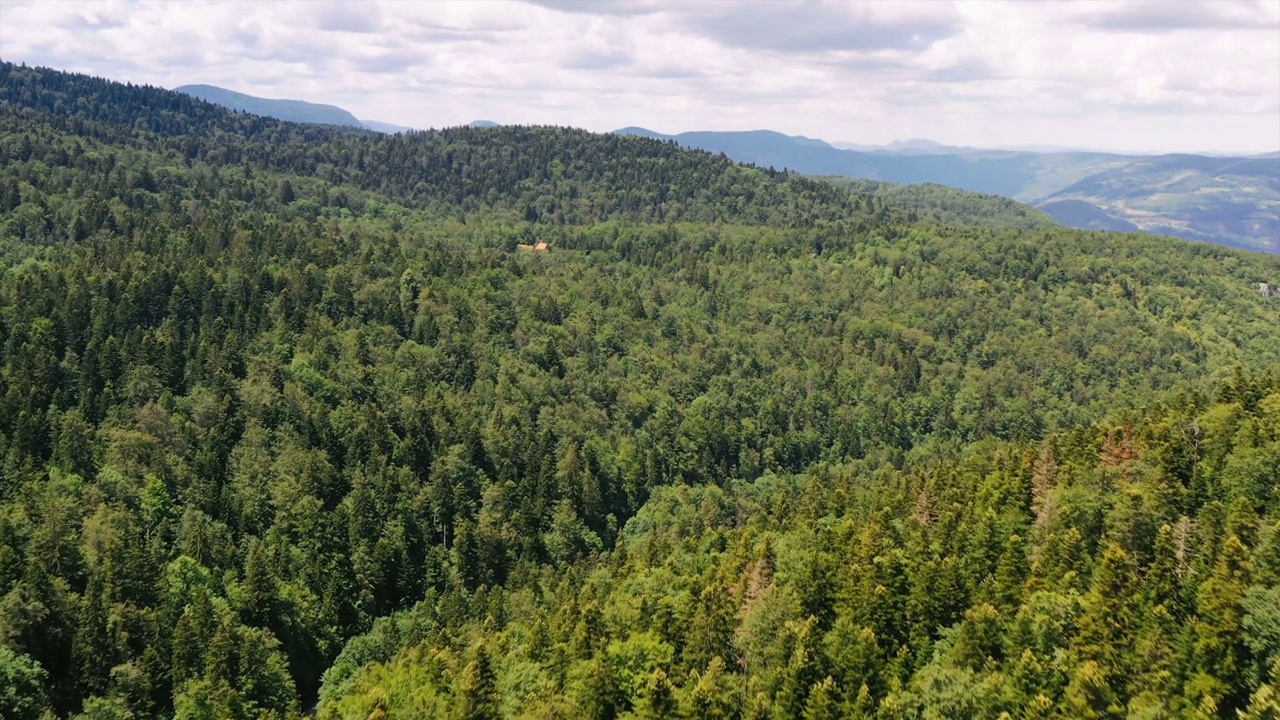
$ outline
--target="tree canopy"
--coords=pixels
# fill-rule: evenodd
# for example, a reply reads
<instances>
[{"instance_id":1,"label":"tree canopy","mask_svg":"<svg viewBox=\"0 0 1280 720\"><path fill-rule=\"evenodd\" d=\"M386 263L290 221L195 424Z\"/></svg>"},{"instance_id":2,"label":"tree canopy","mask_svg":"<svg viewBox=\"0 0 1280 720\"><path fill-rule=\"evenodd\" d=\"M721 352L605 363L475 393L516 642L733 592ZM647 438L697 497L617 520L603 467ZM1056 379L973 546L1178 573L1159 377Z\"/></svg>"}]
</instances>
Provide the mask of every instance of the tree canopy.
<instances>
[{"instance_id":1,"label":"tree canopy","mask_svg":"<svg viewBox=\"0 0 1280 720\"><path fill-rule=\"evenodd\" d=\"M928 189L845 188L651 140L556 128L461 128L393 136L287 123L224 110L176 93L0 63L0 709L6 717L290 718L315 707L320 717L1198 717L1265 717L1273 711L1279 649L1280 300L1259 295L1256 283L1280 281L1280 259L1164 238L1064 230L994 199Z\"/></svg>"}]
</instances>

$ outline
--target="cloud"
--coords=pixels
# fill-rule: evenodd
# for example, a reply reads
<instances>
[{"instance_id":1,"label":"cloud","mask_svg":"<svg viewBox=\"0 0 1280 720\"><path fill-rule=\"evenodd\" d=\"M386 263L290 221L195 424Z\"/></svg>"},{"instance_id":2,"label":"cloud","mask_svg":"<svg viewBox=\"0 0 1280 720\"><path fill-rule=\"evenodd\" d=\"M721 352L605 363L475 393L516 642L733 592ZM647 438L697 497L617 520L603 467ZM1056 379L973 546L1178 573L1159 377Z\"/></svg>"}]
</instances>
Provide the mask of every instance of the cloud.
<instances>
[{"instance_id":1,"label":"cloud","mask_svg":"<svg viewBox=\"0 0 1280 720\"><path fill-rule=\"evenodd\" d=\"M1181 0L1175 4L1150 0L1112 4L1096 9L1082 8L1074 16L1075 23L1086 27L1107 31L1138 33L1162 33L1180 31L1232 30L1268 30L1280 33L1280 21L1276 12L1272 11L1277 5L1259 0Z\"/></svg>"},{"instance_id":2,"label":"cloud","mask_svg":"<svg viewBox=\"0 0 1280 720\"><path fill-rule=\"evenodd\" d=\"M87 8L80 12L66 16L59 24L59 27L69 30L78 31L90 31L123 27L126 23L119 17L99 11L93 8Z\"/></svg>"},{"instance_id":3,"label":"cloud","mask_svg":"<svg viewBox=\"0 0 1280 720\"><path fill-rule=\"evenodd\" d=\"M358 33L375 33L381 30L384 26L379 6L373 4L337 2L313 3L315 15L315 25L319 30Z\"/></svg>"},{"instance_id":4,"label":"cloud","mask_svg":"<svg viewBox=\"0 0 1280 720\"><path fill-rule=\"evenodd\" d=\"M928 137L953 145L1049 144L1098 146L1100 137L1120 148L1275 150L1280 148L1280 1L1183 0L1157 5L1119 0L1039 2L689 0L422 2L371 0L359 4L292 0L263 3L143 0L0 1L0 57L166 87L203 82L255 94L339 105L362 117L418 127L457 125L482 117L508 122L574 125L602 131L635 124L662 131L770 129L829 140L878 143L904 137Z\"/></svg>"},{"instance_id":5,"label":"cloud","mask_svg":"<svg viewBox=\"0 0 1280 720\"><path fill-rule=\"evenodd\" d=\"M921 49L960 31L959 18L946 3L928 3L926 12L920 12L917 4L911 4L823 2L784 3L748 2L738 4L712 3L697 6L685 16L693 29L728 46L737 48L808 54L836 51L867 51L887 49ZM907 12L892 9L906 7Z\"/></svg>"},{"instance_id":6,"label":"cloud","mask_svg":"<svg viewBox=\"0 0 1280 720\"><path fill-rule=\"evenodd\" d=\"M368 56L355 58L350 61L353 66L360 71L382 75L390 74L394 75L403 73L409 70L429 63L428 59L418 52L397 50L389 52L378 52Z\"/></svg>"},{"instance_id":7,"label":"cloud","mask_svg":"<svg viewBox=\"0 0 1280 720\"><path fill-rule=\"evenodd\" d=\"M950 83L969 83L977 81L994 79L1000 76L993 67L984 60L973 58L969 58L946 66L928 70L924 75L926 79L933 82Z\"/></svg>"},{"instance_id":8,"label":"cloud","mask_svg":"<svg viewBox=\"0 0 1280 720\"><path fill-rule=\"evenodd\" d=\"M681 80L704 79L707 77L705 73L691 69L684 69L670 68L668 69L658 69L644 72L642 76L656 80Z\"/></svg>"},{"instance_id":9,"label":"cloud","mask_svg":"<svg viewBox=\"0 0 1280 720\"><path fill-rule=\"evenodd\" d=\"M566 62L565 67L573 69L596 70L609 70L626 67L632 63L632 57L628 52L615 49L587 49L579 52L575 52L570 59Z\"/></svg>"},{"instance_id":10,"label":"cloud","mask_svg":"<svg viewBox=\"0 0 1280 720\"><path fill-rule=\"evenodd\" d=\"M527 0L530 4L559 12L595 15L606 15L627 17L661 12L667 4L653 0L611 0L607 1L593 0Z\"/></svg>"},{"instance_id":11,"label":"cloud","mask_svg":"<svg viewBox=\"0 0 1280 720\"><path fill-rule=\"evenodd\" d=\"M804 0L800 2L780 2L776 0L729 2L718 0L618 0L607 2L580 0L527 0L533 5L563 13L628 17L660 15L671 19L678 25L730 47L791 53L816 53L841 50L870 50L890 48L921 48L958 31L958 16L947 2L930 3L922 8L907 3L853 2L838 0Z\"/></svg>"}]
</instances>

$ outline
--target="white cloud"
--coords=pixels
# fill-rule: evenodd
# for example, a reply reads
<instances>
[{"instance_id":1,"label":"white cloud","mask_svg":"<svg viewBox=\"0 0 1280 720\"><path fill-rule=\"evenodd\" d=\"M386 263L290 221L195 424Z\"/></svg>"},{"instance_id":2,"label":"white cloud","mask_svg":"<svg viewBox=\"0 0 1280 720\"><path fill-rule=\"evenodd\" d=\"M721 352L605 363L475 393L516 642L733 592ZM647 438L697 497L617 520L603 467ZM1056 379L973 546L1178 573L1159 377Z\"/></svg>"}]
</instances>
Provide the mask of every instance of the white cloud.
<instances>
[{"instance_id":1,"label":"white cloud","mask_svg":"<svg viewBox=\"0 0 1280 720\"><path fill-rule=\"evenodd\" d=\"M915 136L968 145L1058 144L1125 149L1261 151L1280 148L1280 0L1183 0L1177 3L1100 2L682 2L655 0L620 2L204 2L0 2L0 57L163 87L205 82L252 94L335 103L362 117L415 126L444 126L482 118L506 122L569 124L602 131L635 124L663 131L767 128L826 139L874 143Z\"/></svg>"}]
</instances>

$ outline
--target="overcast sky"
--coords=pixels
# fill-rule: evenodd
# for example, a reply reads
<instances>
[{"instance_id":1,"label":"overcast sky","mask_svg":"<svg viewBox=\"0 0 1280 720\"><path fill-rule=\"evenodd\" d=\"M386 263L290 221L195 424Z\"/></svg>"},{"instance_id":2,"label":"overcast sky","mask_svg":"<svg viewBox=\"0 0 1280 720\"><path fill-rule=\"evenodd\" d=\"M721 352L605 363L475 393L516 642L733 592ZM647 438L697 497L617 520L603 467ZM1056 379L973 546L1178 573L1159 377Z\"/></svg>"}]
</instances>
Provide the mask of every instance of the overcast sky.
<instances>
[{"instance_id":1,"label":"overcast sky","mask_svg":"<svg viewBox=\"0 0 1280 720\"><path fill-rule=\"evenodd\" d=\"M1056 145L1124 150L1261 152L1280 149L1280 0L1211 0L1023 2L874 1L812 2L618 0L446 2L100 2L0 0L0 58L166 87L204 82L251 94L337 104L362 118L426 128L486 119L507 123L571 125L604 132L633 124L661 131L770 129L836 141L875 144L915 137L976 146Z\"/></svg>"}]
</instances>

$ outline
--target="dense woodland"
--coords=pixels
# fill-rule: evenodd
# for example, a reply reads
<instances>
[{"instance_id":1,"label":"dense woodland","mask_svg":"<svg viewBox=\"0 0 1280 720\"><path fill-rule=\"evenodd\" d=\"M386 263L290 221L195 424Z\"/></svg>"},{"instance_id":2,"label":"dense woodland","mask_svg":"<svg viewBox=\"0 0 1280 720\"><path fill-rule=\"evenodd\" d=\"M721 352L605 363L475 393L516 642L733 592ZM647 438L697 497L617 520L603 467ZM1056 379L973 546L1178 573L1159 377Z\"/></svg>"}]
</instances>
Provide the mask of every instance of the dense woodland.
<instances>
[{"instance_id":1,"label":"dense woodland","mask_svg":"<svg viewBox=\"0 0 1280 720\"><path fill-rule=\"evenodd\" d=\"M871 202L880 201L893 206L907 209L911 221L947 224L964 224L998 228L1012 228L1026 230L1043 230L1057 226L1056 222L1041 210L1005 197L966 191L934 183L906 185L853 177L827 176L823 180L868 198Z\"/></svg>"},{"instance_id":2,"label":"dense woodland","mask_svg":"<svg viewBox=\"0 0 1280 720\"><path fill-rule=\"evenodd\" d=\"M462 128L394 136L280 122L220 109L180 94L0 63L0 714L7 718L289 718L314 709L321 718L896 718L1275 718L1280 656L1280 300L1259 296L1256 282L1280 282L1280 259L1156 237L1061 230L1024 205L936 188L848 187L745 165L662 141L553 128Z\"/></svg>"}]
</instances>

